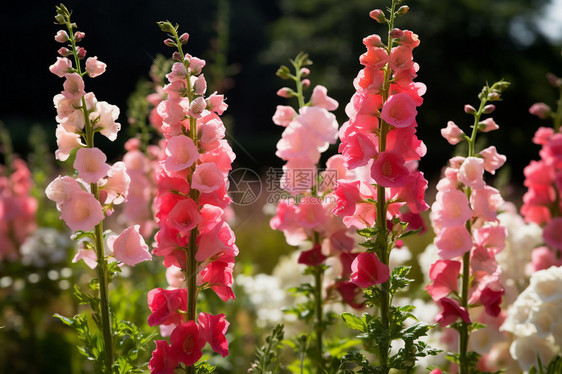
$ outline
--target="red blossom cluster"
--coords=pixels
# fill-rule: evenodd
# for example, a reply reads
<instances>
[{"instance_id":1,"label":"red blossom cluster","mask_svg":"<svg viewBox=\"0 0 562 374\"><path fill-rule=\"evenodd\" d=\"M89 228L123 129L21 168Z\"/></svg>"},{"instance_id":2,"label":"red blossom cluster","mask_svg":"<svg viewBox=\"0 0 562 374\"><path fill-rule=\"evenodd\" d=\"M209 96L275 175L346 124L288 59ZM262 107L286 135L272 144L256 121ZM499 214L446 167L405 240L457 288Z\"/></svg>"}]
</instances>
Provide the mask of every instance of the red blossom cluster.
<instances>
[{"instance_id":1,"label":"red blossom cluster","mask_svg":"<svg viewBox=\"0 0 562 374\"><path fill-rule=\"evenodd\" d=\"M222 96L214 93L205 99L206 81L201 71L206 61L186 54L185 58L177 59L167 77L169 84L163 88L168 97L157 105L157 112L162 120L161 130L165 138L164 152L165 156L156 172L158 191L155 203L157 221L159 228L153 254L164 257L163 263L174 276L168 277L172 283L170 289L157 288L148 293L148 302L151 313L148 321L151 326L160 325L162 334L170 336L170 345L164 340L156 341L157 347L150 361L149 367L153 373L173 373L179 362L191 367L200 359L203 346L209 341L212 349L224 356L228 355L228 343L224 335L229 324L222 315L195 314L195 305L198 293L202 290L211 288L224 301L235 298L232 289L234 258L238 253L233 232L224 218L224 210L232 200L227 194L227 176L235 156L225 138L225 128L219 116L227 107Z\"/></svg>"}]
</instances>

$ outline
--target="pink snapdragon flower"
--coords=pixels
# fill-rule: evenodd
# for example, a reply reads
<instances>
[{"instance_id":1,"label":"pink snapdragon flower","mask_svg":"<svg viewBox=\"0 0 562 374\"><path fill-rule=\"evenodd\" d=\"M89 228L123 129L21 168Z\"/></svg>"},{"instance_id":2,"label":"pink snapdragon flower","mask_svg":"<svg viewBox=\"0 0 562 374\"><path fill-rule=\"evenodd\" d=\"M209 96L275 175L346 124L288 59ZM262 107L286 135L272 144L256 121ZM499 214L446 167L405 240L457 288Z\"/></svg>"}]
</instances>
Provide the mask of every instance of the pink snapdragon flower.
<instances>
[{"instance_id":1,"label":"pink snapdragon flower","mask_svg":"<svg viewBox=\"0 0 562 374\"><path fill-rule=\"evenodd\" d=\"M200 328L195 321L191 320L176 327L173 331L170 337L171 346L169 355L174 361L181 362L188 366L192 366L202 357L202 349L206 343L205 339L200 330Z\"/></svg>"},{"instance_id":2,"label":"pink snapdragon flower","mask_svg":"<svg viewBox=\"0 0 562 374\"><path fill-rule=\"evenodd\" d=\"M140 225L135 225L126 229L117 237L113 241L112 245L111 245L115 259L124 263L130 266L134 266L138 263L152 259L152 257L148 251L148 247L139 231Z\"/></svg>"},{"instance_id":3,"label":"pink snapdragon flower","mask_svg":"<svg viewBox=\"0 0 562 374\"><path fill-rule=\"evenodd\" d=\"M73 166L78 171L78 175L85 183L95 183L102 178L105 177L110 169L109 165L105 163L107 159L106 155L98 148L80 148L76 153L76 157Z\"/></svg>"},{"instance_id":4,"label":"pink snapdragon flower","mask_svg":"<svg viewBox=\"0 0 562 374\"><path fill-rule=\"evenodd\" d=\"M351 266L352 270L351 279L352 282L362 288L366 288L374 285L383 283L387 281L390 274L388 266L381 262L376 254L372 253L362 252L356 257Z\"/></svg>"},{"instance_id":5,"label":"pink snapdragon flower","mask_svg":"<svg viewBox=\"0 0 562 374\"><path fill-rule=\"evenodd\" d=\"M107 66L104 62L98 61L97 56L93 56L95 57L89 57L86 61L86 71L91 78L97 77L105 72Z\"/></svg>"},{"instance_id":6,"label":"pink snapdragon flower","mask_svg":"<svg viewBox=\"0 0 562 374\"><path fill-rule=\"evenodd\" d=\"M199 159L199 153L192 139L186 136L178 135L168 139L166 147L166 158L164 162L164 165L168 171L177 172L190 167L193 163Z\"/></svg>"},{"instance_id":7,"label":"pink snapdragon flower","mask_svg":"<svg viewBox=\"0 0 562 374\"><path fill-rule=\"evenodd\" d=\"M383 106L381 113L381 118L389 124L395 127L400 128L411 126L417 114L416 105L415 103L409 95L405 93L400 93L391 96Z\"/></svg>"},{"instance_id":8,"label":"pink snapdragon flower","mask_svg":"<svg viewBox=\"0 0 562 374\"><path fill-rule=\"evenodd\" d=\"M463 140L464 133L454 122L450 121L449 121L446 128L442 129L441 130L441 134L450 144L454 145L458 144L461 140Z\"/></svg>"},{"instance_id":9,"label":"pink snapdragon flower","mask_svg":"<svg viewBox=\"0 0 562 374\"><path fill-rule=\"evenodd\" d=\"M61 206L61 217L68 226L68 227L74 231L89 231L93 230L95 226L101 222L105 217L101 206L98 200L89 192L81 190L75 190L69 193L68 197Z\"/></svg>"}]
</instances>

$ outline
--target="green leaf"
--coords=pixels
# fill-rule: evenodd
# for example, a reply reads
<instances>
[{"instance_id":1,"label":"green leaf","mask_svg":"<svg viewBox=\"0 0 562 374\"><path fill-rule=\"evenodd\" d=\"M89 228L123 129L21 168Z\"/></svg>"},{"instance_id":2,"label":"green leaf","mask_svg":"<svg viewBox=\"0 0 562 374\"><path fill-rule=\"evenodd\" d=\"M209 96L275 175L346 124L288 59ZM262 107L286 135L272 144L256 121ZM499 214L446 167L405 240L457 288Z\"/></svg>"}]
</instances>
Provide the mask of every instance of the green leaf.
<instances>
[{"instance_id":1,"label":"green leaf","mask_svg":"<svg viewBox=\"0 0 562 374\"><path fill-rule=\"evenodd\" d=\"M365 321L363 318L357 316L350 313L342 313L341 316L346 325L351 328L362 332L366 332L367 328Z\"/></svg>"}]
</instances>

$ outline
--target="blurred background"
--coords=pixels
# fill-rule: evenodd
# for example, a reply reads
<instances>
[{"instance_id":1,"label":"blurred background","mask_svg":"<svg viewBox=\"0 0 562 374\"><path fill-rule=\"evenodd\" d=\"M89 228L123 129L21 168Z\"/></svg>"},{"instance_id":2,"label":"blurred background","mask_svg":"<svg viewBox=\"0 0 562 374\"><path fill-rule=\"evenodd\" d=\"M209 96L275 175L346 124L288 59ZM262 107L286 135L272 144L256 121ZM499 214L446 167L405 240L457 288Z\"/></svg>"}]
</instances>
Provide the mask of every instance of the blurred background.
<instances>
[{"instance_id":1,"label":"blurred background","mask_svg":"<svg viewBox=\"0 0 562 374\"><path fill-rule=\"evenodd\" d=\"M131 136L127 118L127 101L141 80L149 80L149 70L155 57L161 53L168 58L172 51L161 43L165 37L155 22L169 20L191 35L185 51L207 60L205 75L211 85L209 89L225 94L229 107L223 118L228 128L228 138L237 156L233 168L248 168L263 177L269 167L282 167L282 161L275 157L275 147L283 129L273 124L271 119L276 106L287 102L274 93L287 83L274 75L277 68L302 51L308 53L313 62L310 78L312 85L322 84L341 105L335 113L340 124L347 120L344 109L354 91L352 81L360 70L359 57L364 51L363 37L375 33L385 33L384 27L367 16L375 8L385 9L390 1L372 0L253 0L157 1L69 0L64 3L73 13L73 19L87 36L80 45L109 66L100 78L86 81L86 90L95 92L97 99L120 106L122 131L115 142L99 141L111 163L123 156L123 143ZM412 0L402 2L410 7L410 13L398 19L396 26L417 33L422 43L414 52L414 60L421 66L417 80L427 85L424 103L418 110L418 137L426 143L428 150L419 167L431 183L426 200L433 201L431 189L454 149L440 136L440 130L451 119L466 131L473 118L463 113L464 104L478 105L477 96L485 82L492 83L502 78L512 83L493 116L501 130L486 135L486 141L508 157L508 162L502 174L504 198L520 205L524 166L537 157L538 147L530 141L541 121L528 113L528 108L539 100L554 106L559 94L544 78L548 71L562 76L562 0ZM63 81L49 72L48 67L56 60L59 44L52 39L59 27L53 23L57 1L22 2L10 2L0 14L2 88L0 118L11 135L14 152L28 161L38 148L48 146L41 162L51 165L52 175L42 175L43 183L50 181L62 166L54 161L56 114L51 98L61 91ZM84 264L66 265L75 252L68 241L58 245L68 251L53 269L58 269L56 274L35 263L14 267L0 267L0 326L8 326L0 338L0 346L12 347L0 353L0 372L52 373L81 372L70 335L50 316L55 312L70 315L77 310L68 291L84 271ZM236 220L233 226L241 249L237 274L271 273L281 256L293 251L284 241L282 233L270 231L267 216L263 210L267 196L262 194L253 204L234 207ZM235 313L238 326L229 340L240 339L244 344L234 346L231 364L220 366L236 374L246 368L261 334L253 325L255 317L244 290L239 288L239 303L229 303L230 313ZM141 270L153 276L124 279L114 297L117 304L120 296L133 298L128 307L120 306L122 316L143 324L148 314L144 290L165 284L162 265L155 261ZM39 225L56 225L64 231L53 205L40 211ZM411 251L420 252L433 239L429 233ZM32 280L26 272L40 275L47 283ZM220 302L211 298L203 302L221 309ZM325 157L338 151L334 145ZM16 287L18 275L24 283ZM37 128L47 136L37 135ZM11 292L18 288L26 292Z\"/></svg>"}]
</instances>

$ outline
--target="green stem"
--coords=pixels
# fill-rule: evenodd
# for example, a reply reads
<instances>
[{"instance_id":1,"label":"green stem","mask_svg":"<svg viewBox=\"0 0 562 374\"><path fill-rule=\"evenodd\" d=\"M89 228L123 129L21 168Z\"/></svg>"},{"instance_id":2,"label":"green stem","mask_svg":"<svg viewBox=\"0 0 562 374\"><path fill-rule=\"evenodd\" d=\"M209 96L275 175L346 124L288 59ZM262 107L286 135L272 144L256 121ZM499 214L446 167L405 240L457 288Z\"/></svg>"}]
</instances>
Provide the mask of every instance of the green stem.
<instances>
[{"instance_id":1,"label":"green stem","mask_svg":"<svg viewBox=\"0 0 562 374\"><path fill-rule=\"evenodd\" d=\"M99 286L100 290L99 292L101 315L102 333L104 341L105 363L105 369L107 374L112 373L113 358L113 343L109 307L108 276L107 263L104 256L103 233L103 219L95 228L95 244L98 266L97 266ZM97 195L97 186L95 187L96 192L95 195ZM91 186L95 186L95 184L91 184Z\"/></svg>"},{"instance_id":2,"label":"green stem","mask_svg":"<svg viewBox=\"0 0 562 374\"><path fill-rule=\"evenodd\" d=\"M383 328L387 333L387 336L378 343L380 365L383 373L388 373L390 369L388 361L391 341L390 340L390 298L389 289L390 285L389 280L381 285L380 315ZM388 244L388 230L386 217L387 213L386 196L386 188L377 184L377 202L376 223L379 228L378 234L383 236L385 240L376 240L381 243L379 256L382 263L389 266L389 256L391 249ZM380 119L379 132L379 153L386 151L386 137L391 128L384 120ZM387 53L390 55L392 49L393 39L391 35L391 31L394 27L396 1L392 0L389 23L388 22ZM385 69L385 74L382 92L381 92L383 103L387 101L389 94L391 75L391 69L388 63Z\"/></svg>"},{"instance_id":3,"label":"green stem","mask_svg":"<svg viewBox=\"0 0 562 374\"><path fill-rule=\"evenodd\" d=\"M107 263L105 256L103 237L103 220L95 226L94 232L95 250L98 264L97 268L98 276L101 323L101 327L104 344L105 372L108 374L112 373L112 369L114 358L113 343L109 305L109 294L108 285L109 281ZM85 135L86 147L90 148L94 148L94 130L89 117L89 113L84 96L81 99L82 108L85 124ZM78 74L82 74L72 27L68 18L67 27L70 33L69 37L71 42L74 57ZM96 183L90 183L91 194L99 201L99 191Z\"/></svg>"},{"instance_id":4,"label":"green stem","mask_svg":"<svg viewBox=\"0 0 562 374\"><path fill-rule=\"evenodd\" d=\"M561 124L562 124L562 87L560 87L559 90L559 98L557 102L557 111L554 118L554 129L555 133L559 132Z\"/></svg>"},{"instance_id":5,"label":"green stem","mask_svg":"<svg viewBox=\"0 0 562 374\"><path fill-rule=\"evenodd\" d=\"M324 329L323 322L323 311L322 288L322 280L324 271L322 267L319 266L315 268L314 274L315 282L314 286L315 304L315 309L316 321L315 326L317 353L316 363L317 369L316 373L320 374L324 373L323 346L323 333Z\"/></svg>"},{"instance_id":6,"label":"green stem","mask_svg":"<svg viewBox=\"0 0 562 374\"><path fill-rule=\"evenodd\" d=\"M459 369L459 374L468 374L470 369L468 359L468 343L470 336L469 330L471 323L469 323L462 321L459 330L459 358L460 362ZM468 311L468 296L470 284L470 251L464 254L462 264L461 294L460 305ZM477 111L474 115L474 121L470 138L468 140L468 153L467 157L475 157L475 146L481 115L482 115L487 102L487 97L481 97L480 105ZM468 231L472 237L472 225L470 219L466 224L467 231ZM469 201L471 195L472 189L468 186L466 189L466 194Z\"/></svg>"}]
</instances>

